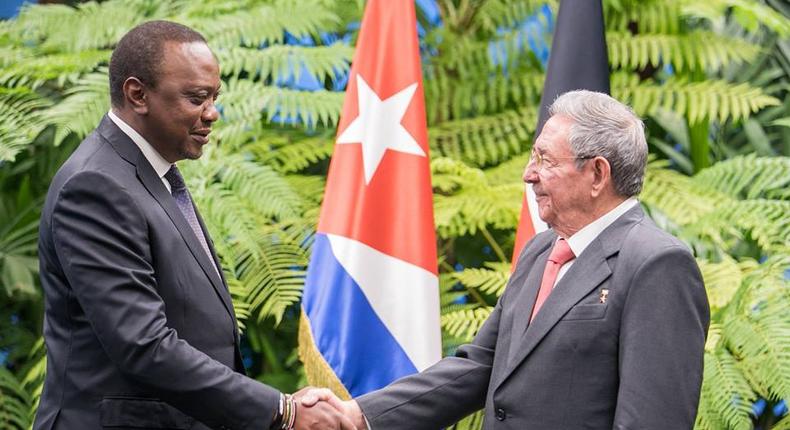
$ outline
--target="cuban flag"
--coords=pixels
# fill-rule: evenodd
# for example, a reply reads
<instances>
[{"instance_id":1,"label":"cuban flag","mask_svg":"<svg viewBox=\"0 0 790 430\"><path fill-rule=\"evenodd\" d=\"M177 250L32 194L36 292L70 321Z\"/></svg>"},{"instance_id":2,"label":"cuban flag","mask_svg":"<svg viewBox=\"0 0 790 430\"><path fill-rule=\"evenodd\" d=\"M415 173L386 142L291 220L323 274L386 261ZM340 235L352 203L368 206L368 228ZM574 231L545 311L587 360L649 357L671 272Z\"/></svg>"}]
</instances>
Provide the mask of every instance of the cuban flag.
<instances>
[{"instance_id":1,"label":"cuban flag","mask_svg":"<svg viewBox=\"0 0 790 430\"><path fill-rule=\"evenodd\" d=\"M358 396L382 387L399 378L425 369L441 358L437 262L425 110L414 4L413 0L370 0L367 4L352 65L322 207L303 294L303 316L300 328L300 354L311 384L331 387L339 395ZM331 382L335 376L341 386Z\"/></svg>"}]
</instances>

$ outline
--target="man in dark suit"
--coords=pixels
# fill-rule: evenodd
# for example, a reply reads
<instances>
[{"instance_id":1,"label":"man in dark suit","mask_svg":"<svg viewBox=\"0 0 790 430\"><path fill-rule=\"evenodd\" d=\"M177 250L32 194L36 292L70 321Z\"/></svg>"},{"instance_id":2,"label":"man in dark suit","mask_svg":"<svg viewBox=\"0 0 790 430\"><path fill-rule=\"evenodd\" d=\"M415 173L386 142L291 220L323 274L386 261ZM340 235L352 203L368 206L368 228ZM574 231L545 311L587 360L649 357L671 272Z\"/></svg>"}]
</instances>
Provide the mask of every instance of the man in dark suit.
<instances>
[{"instance_id":1,"label":"man in dark suit","mask_svg":"<svg viewBox=\"0 0 790 430\"><path fill-rule=\"evenodd\" d=\"M52 181L42 214L39 245L41 276L45 297L44 333L48 352L47 374L34 429L162 428L173 429L252 429L289 428L293 401L276 390L245 376L239 349L239 333L230 296L212 242L174 162L199 158L218 113L214 104L221 83L217 61L201 35L182 25L156 20L134 28L119 41L110 63L111 111L63 165ZM315 408L301 408L295 418L295 428L353 428L347 419L325 404Z\"/></svg>"},{"instance_id":2,"label":"man in dark suit","mask_svg":"<svg viewBox=\"0 0 790 430\"><path fill-rule=\"evenodd\" d=\"M709 321L709 307L700 272L687 247L646 218L635 197L642 188L647 152L642 122L628 108L605 94L583 91L565 93L552 104L550 117L534 145L532 158L525 171L523 179L534 187L541 218L552 228L531 239L522 252L506 290L471 344L460 347L455 356L446 358L424 372L400 380L383 389L342 404L324 391L314 391L306 406L321 398L345 408L360 429L367 425L362 413L373 430L402 429L434 429L447 426L478 408L485 408L485 429L544 430L596 429L641 430L693 429L702 379L704 345Z\"/></svg>"}]
</instances>

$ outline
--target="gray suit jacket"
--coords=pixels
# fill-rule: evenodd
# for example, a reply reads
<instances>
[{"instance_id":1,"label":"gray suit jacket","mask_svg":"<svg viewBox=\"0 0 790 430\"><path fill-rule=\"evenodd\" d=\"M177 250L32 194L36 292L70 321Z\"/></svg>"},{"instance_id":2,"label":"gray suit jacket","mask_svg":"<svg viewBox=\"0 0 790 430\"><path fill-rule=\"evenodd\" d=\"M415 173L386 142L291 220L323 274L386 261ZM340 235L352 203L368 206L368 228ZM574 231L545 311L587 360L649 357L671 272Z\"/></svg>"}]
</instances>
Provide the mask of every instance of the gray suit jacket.
<instances>
[{"instance_id":1,"label":"gray suit jacket","mask_svg":"<svg viewBox=\"0 0 790 430\"><path fill-rule=\"evenodd\" d=\"M539 234L525 246L506 290L472 343L459 348L456 356L446 358L420 374L406 377L379 391L361 397L357 400L374 430L401 429L435 429L447 426L477 409L485 408L485 429L541 430L598 429L680 430L693 428L698 403L703 369L703 351L709 320L707 297L698 267L684 244L655 226L637 206L619 218L587 247L556 286L531 325L529 319L549 252L557 236L552 230ZM609 289L606 303L600 303L601 289Z\"/></svg>"},{"instance_id":2,"label":"gray suit jacket","mask_svg":"<svg viewBox=\"0 0 790 430\"><path fill-rule=\"evenodd\" d=\"M211 261L159 177L131 139L105 116L96 130L87 137L56 174L49 189L41 220L39 246L41 279L45 295L44 333L48 357L46 378L34 429L164 428L173 429L203 428L266 429L280 398L278 392L243 375L236 318L226 283L212 266L219 264L206 230L203 226L213 257Z\"/></svg>"}]
</instances>

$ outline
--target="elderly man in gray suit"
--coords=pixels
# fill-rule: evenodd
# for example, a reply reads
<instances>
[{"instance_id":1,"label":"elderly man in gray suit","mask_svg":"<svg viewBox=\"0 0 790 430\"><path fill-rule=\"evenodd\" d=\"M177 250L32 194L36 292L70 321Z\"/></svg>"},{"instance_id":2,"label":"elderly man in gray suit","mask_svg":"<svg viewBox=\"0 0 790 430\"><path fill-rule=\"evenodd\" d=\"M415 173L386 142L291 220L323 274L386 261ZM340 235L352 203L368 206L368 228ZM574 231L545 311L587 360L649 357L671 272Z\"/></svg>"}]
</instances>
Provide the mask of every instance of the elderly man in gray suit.
<instances>
[{"instance_id":1,"label":"elderly man in gray suit","mask_svg":"<svg viewBox=\"0 0 790 430\"><path fill-rule=\"evenodd\" d=\"M641 191L648 151L642 121L627 107L605 94L576 90L560 96L550 108L551 115L536 142L522 179L534 187L541 217L551 228L533 238L524 248L506 290L473 342L420 374L406 377L383 389L343 403L321 390L303 399L304 407L319 399L328 400L351 416L358 428L387 429L434 429L449 425L478 408L485 408L485 429L564 429L673 430L690 429L694 426L703 372L703 352L709 320L709 308L703 282L695 260L685 245L656 226L641 210L635 196Z\"/></svg>"}]
</instances>

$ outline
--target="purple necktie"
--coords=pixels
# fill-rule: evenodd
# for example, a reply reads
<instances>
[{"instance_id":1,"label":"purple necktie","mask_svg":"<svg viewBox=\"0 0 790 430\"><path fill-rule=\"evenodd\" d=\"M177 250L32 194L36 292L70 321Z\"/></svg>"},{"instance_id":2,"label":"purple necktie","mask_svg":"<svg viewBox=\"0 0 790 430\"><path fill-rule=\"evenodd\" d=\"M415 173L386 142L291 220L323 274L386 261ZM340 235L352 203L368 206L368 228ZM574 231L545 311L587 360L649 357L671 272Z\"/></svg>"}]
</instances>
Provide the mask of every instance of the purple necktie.
<instances>
[{"instance_id":1,"label":"purple necktie","mask_svg":"<svg viewBox=\"0 0 790 430\"><path fill-rule=\"evenodd\" d=\"M197 238L218 274L218 270L213 263L213 258L209 249L205 236L199 223L197 217L193 204L182 175L174 163L164 176L171 186L171 193L175 200L178 207Z\"/></svg>"}]
</instances>

